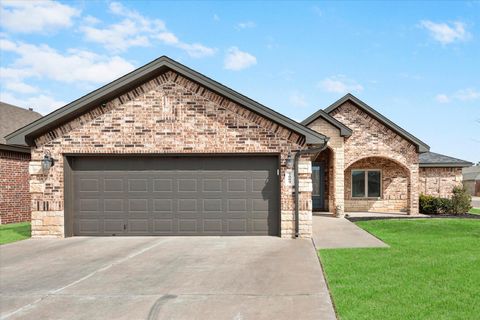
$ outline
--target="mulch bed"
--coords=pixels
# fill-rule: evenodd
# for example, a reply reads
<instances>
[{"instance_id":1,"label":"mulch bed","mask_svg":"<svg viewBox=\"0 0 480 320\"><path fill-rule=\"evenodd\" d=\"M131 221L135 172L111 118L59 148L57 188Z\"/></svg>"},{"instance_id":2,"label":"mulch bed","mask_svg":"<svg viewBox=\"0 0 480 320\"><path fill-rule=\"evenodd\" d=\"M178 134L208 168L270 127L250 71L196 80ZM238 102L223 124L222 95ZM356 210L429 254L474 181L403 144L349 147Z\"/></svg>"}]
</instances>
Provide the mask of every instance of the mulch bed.
<instances>
[{"instance_id":1,"label":"mulch bed","mask_svg":"<svg viewBox=\"0 0 480 320\"><path fill-rule=\"evenodd\" d=\"M361 221L379 220L400 219L428 219L432 218L436 219L441 218L445 218L466 219L480 219L480 215L467 213L468 214L458 215L453 215L441 214L435 215L423 216L417 217L419 216L393 217L351 217L345 216L346 219L352 222Z\"/></svg>"}]
</instances>

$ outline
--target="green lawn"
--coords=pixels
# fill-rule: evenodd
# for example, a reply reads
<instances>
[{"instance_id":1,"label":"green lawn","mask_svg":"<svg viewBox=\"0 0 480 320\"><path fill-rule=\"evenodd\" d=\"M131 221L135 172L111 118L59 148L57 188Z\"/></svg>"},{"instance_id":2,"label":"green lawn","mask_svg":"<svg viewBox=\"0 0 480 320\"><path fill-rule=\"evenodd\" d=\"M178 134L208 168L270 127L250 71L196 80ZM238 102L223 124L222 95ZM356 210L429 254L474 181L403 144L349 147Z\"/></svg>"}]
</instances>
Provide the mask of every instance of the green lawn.
<instances>
[{"instance_id":1,"label":"green lawn","mask_svg":"<svg viewBox=\"0 0 480 320\"><path fill-rule=\"evenodd\" d=\"M472 219L421 219L419 220L382 220L358 222L359 226L380 238L392 247L387 248L319 250L319 253L338 314L342 320L349 319L403 319L478 319L480 312L480 220Z\"/></svg>"},{"instance_id":2,"label":"green lawn","mask_svg":"<svg viewBox=\"0 0 480 320\"><path fill-rule=\"evenodd\" d=\"M25 222L23 223L18 223L12 224L0 225L0 245L30 238L31 234L30 222Z\"/></svg>"},{"instance_id":3,"label":"green lawn","mask_svg":"<svg viewBox=\"0 0 480 320\"><path fill-rule=\"evenodd\" d=\"M470 209L469 213L476 214L480 214L480 208L474 208Z\"/></svg>"}]
</instances>

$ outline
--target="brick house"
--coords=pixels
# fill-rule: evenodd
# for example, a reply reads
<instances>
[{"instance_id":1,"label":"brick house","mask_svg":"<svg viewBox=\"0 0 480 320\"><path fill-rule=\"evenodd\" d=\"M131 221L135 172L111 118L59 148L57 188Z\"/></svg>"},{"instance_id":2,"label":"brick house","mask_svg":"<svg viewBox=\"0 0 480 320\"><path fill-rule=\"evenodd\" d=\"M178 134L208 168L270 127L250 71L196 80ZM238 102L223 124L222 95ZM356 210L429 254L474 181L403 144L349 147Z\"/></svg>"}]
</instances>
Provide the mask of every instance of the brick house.
<instances>
[{"instance_id":1,"label":"brick house","mask_svg":"<svg viewBox=\"0 0 480 320\"><path fill-rule=\"evenodd\" d=\"M419 155L428 152L429 147L351 95L346 96L325 110L319 111L300 124L166 57L162 57L67 105L7 136L8 143L29 145L32 150L30 190L32 198L32 235L39 237L60 237L78 235L278 235L284 237L310 237L312 230L312 211L374 210L418 212L418 197L422 183L430 185L430 180L421 178ZM442 171L442 190L444 178L457 184L456 169Z\"/></svg>"},{"instance_id":2,"label":"brick house","mask_svg":"<svg viewBox=\"0 0 480 320\"><path fill-rule=\"evenodd\" d=\"M25 109L5 103L0 102L0 224L4 224L30 221L30 210L29 174L28 170L30 159L30 148L25 146L7 145L4 136L42 117L31 109Z\"/></svg>"}]
</instances>

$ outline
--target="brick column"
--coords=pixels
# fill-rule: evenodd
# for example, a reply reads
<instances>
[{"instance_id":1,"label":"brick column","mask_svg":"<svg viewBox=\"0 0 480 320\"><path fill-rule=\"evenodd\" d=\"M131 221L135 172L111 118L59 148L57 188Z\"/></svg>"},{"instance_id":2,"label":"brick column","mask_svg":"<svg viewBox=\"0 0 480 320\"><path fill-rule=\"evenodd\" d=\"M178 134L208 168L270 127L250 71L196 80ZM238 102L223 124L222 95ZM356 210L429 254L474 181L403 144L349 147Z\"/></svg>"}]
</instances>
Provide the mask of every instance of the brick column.
<instances>
[{"instance_id":1,"label":"brick column","mask_svg":"<svg viewBox=\"0 0 480 320\"><path fill-rule=\"evenodd\" d=\"M312 192L313 188L311 179L312 169L310 157L309 155L303 155L300 160L298 165L299 185L299 238L310 238L312 234Z\"/></svg>"},{"instance_id":2,"label":"brick column","mask_svg":"<svg viewBox=\"0 0 480 320\"><path fill-rule=\"evenodd\" d=\"M418 164L412 164L409 171L410 176L409 179L410 179L409 184L410 188L409 189L409 215L414 215L419 214L419 169Z\"/></svg>"},{"instance_id":3,"label":"brick column","mask_svg":"<svg viewBox=\"0 0 480 320\"><path fill-rule=\"evenodd\" d=\"M339 216L344 216L344 182L345 184L344 173L345 167L344 160L345 162L343 143L341 146L334 149L334 177L333 181L334 185L334 208L330 208L330 211Z\"/></svg>"}]
</instances>

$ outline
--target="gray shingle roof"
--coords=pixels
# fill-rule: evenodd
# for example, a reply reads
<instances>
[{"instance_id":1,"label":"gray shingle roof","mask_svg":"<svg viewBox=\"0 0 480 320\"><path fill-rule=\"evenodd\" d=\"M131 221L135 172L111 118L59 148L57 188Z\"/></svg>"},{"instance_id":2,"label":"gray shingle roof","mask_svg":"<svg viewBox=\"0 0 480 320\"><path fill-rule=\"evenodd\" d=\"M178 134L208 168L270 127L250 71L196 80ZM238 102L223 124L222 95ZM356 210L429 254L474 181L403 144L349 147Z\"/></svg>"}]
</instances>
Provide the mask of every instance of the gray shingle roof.
<instances>
[{"instance_id":1,"label":"gray shingle roof","mask_svg":"<svg viewBox=\"0 0 480 320\"><path fill-rule=\"evenodd\" d=\"M419 166L422 167L468 167L472 165L471 162L455 158L440 154L432 152L426 152L419 155Z\"/></svg>"},{"instance_id":2,"label":"gray shingle roof","mask_svg":"<svg viewBox=\"0 0 480 320\"><path fill-rule=\"evenodd\" d=\"M6 141L4 137L8 134L13 132L18 129L42 117L42 115L37 112L12 105L0 101L0 143L5 145Z\"/></svg>"}]
</instances>

